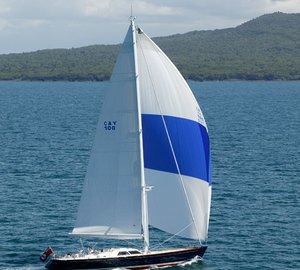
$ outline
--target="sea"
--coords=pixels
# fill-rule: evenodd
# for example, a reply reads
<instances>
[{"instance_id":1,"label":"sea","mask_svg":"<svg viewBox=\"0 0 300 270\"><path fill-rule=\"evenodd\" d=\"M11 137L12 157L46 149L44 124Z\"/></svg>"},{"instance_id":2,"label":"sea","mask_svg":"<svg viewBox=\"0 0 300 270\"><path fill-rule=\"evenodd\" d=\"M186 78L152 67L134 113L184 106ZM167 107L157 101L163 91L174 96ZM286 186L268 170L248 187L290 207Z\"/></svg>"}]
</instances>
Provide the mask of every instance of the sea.
<instances>
[{"instance_id":1,"label":"sea","mask_svg":"<svg viewBox=\"0 0 300 270\"><path fill-rule=\"evenodd\" d=\"M267 82L260 81L200 82L188 81L206 119L211 140L213 187L211 214L209 228L208 248L203 260L175 267L175 269L227 270L238 269L244 270L265 269L300 269L300 82L271 81ZM57 253L73 252L83 249L108 247L117 243L105 241L79 239L69 235L75 220L83 182L95 133L96 124L101 110L103 95L107 82L44 82L0 81L0 270L32 270L44 269L44 265L38 258L49 245ZM151 235L156 235L152 243L161 243L168 235L151 227ZM189 244L187 239L174 238L163 245L177 247ZM120 246L129 244L121 242Z\"/></svg>"}]
</instances>

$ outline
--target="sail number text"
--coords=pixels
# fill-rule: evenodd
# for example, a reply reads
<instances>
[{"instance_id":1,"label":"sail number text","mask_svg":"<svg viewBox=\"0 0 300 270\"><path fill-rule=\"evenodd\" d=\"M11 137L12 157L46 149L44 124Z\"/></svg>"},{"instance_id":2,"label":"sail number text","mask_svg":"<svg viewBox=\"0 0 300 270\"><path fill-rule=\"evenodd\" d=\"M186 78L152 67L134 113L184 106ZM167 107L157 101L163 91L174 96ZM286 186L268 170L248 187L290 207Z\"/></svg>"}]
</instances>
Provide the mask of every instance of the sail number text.
<instances>
[{"instance_id":1,"label":"sail number text","mask_svg":"<svg viewBox=\"0 0 300 270\"><path fill-rule=\"evenodd\" d=\"M117 121L104 121L104 129L108 131L112 131L116 130Z\"/></svg>"}]
</instances>

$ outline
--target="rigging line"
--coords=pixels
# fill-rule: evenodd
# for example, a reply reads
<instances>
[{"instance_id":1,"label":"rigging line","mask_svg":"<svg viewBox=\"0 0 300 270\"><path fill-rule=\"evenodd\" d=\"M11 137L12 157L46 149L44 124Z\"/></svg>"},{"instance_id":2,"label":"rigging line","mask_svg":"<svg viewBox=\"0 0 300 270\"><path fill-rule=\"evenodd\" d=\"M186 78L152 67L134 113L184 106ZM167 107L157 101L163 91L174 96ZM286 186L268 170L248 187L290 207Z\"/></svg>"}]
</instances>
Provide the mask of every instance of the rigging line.
<instances>
[{"instance_id":1,"label":"rigging line","mask_svg":"<svg viewBox=\"0 0 300 270\"><path fill-rule=\"evenodd\" d=\"M161 106L158 99L154 86L154 85L150 71L144 52L143 47L138 44L140 48L146 64L147 72L148 72L152 88L162 119L163 123L167 136L168 140L171 150L180 179L181 183L185 196L189 209L192 220L197 234L200 245L202 245L199 235L194 216L192 210L190 202L188 198L186 189L183 180L179 166L175 153L171 139L168 130L164 116L162 112ZM161 51L154 42L152 42L155 46L155 47L161 54ZM142 32L145 36L147 38L151 41L151 40L147 35Z\"/></svg>"},{"instance_id":2,"label":"rigging line","mask_svg":"<svg viewBox=\"0 0 300 270\"><path fill-rule=\"evenodd\" d=\"M171 240L173 238L178 235L189 227L194 223L192 222L185 227L179 231L175 234L170 237L158 245L152 248L155 249L159 247L162 246L167 242Z\"/></svg>"},{"instance_id":3,"label":"rigging line","mask_svg":"<svg viewBox=\"0 0 300 270\"><path fill-rule=\"evenodd\" d=\"M84 247L82 238L80 238L80 242L82 250L84 251L85 248Z\"/></svg>"},{"instance_id":4,"label":"rigging line","mask_svg":"<svg viewBox=\"0 0 300 270\"><path fill-rule=\"evenodd\" d=\"M129 241L125 239L123 240L128 244L137 248L138 250L140 247L140 245L138 245L131 241Z\"/></svg>"}]
</instances>

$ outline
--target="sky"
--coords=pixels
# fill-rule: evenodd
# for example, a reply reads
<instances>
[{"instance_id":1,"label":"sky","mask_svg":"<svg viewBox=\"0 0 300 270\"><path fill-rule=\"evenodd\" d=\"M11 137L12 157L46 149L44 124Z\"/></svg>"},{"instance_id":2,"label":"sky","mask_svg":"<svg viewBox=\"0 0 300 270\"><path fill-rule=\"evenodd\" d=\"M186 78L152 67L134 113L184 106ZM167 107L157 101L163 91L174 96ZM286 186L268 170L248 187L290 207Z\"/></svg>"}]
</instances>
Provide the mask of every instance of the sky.
<instances>
[{"instance_id":1,"label":"sky","mask_svg":"<svg viewBox=\"0 0 300 270\"><path fill-rule=\"evenodd\" d=\"M300 13L300 0L0 0L0 54L17 53L56 48L74 48L96 44L114 44L121 43L127 30L132 6L133 14L136 18L136 22L150 37L164 36L196 30L209 30L233 27L264 14L278 11L288 13Z\"/></svg>"}]
</instances>

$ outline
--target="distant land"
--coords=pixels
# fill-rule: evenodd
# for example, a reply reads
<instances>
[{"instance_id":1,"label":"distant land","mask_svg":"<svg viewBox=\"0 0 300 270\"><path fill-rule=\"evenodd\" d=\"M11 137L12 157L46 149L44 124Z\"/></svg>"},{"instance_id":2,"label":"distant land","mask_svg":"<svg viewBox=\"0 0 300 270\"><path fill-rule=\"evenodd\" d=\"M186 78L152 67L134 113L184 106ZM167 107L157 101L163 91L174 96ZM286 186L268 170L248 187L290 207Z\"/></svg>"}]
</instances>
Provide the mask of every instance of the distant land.
<instances>
[{"instance_id":1,"label":"distant land","mask_svg":"<svg viewBox=\"0 0 300 270\"><path fill-rule=\"evenodd\" d=\"M200 80L300 80L300 13L292 14L277 13L264 15L233 28L204 31L196 31L164 37L152 38L171 59L179 69L186 79ZM36 52L0 55L0 80L60 80L77 81L90 80L99 81L109 79L120 45L94 45L85 47L68 49L58 49L40 50Z\"/></svg>"}]
</instances>

